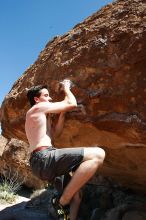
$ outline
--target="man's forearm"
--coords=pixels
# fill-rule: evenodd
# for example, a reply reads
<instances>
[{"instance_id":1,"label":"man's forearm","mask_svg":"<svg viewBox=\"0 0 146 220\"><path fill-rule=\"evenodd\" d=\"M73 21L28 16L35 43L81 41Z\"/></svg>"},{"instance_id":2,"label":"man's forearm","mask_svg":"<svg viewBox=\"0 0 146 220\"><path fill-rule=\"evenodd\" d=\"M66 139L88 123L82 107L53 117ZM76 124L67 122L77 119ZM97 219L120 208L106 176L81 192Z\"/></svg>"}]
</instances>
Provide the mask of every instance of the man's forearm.
<instances>
[{"instance_id":1,"label":"man's forearm","mask_svg":"<svg viewBox=\"0 0 146 220\"><path fill-rule=\"evenodd\" d=\"M66 101L66 102L74 107L78 106L77 105L77 102L75 97L71 91L70 89L71 87L71 81L67 79L66 79L61 82L63 87L63 89L65 93L65 97L64 101Z\"/></svg>"},{"instance_id":2,"label":"man's forearm","mask_svg":"<svg viewBox=\"0 0 146 220\"><path fill-rule=\"evenodd\" d=\"M61 112L63 113L60 113L58 121L54 129L54 137L56 137L60 136L64 126L65 114L65 112Z\"/></svg>"},{"instance_id":3,"label":"man's forearm","mask_svg":"<svg viewBox=\"0 0 146 220\"><path fill-rule=\"evenodd\" d=\"M71 89L65 89L65 99L69 104L73 104L73 105L77 106L77 102L75 97L71 91L69 90Z\"/></svg>"}]
</instances>

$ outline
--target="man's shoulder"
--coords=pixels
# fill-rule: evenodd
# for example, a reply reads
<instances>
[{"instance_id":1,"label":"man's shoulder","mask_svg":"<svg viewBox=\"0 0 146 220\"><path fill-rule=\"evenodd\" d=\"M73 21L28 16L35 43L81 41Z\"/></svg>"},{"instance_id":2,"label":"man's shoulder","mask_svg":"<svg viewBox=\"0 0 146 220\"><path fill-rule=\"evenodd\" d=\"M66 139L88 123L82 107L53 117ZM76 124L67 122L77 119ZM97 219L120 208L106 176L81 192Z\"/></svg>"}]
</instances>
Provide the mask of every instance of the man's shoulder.
<instances>
[{"instance_id":1,"label":"man's shoulder","mask_svg":"<svg viewBox=\"0 0 146 220\"><path fill-rule=\"evenodd\" d=\"M52 104L48 102L41 102L39 103L32 108L30 112L32 113L30 114L39 113L46 113L46 111L47 111L52 108L51 107Z\"/></svg>"}]
</instances>

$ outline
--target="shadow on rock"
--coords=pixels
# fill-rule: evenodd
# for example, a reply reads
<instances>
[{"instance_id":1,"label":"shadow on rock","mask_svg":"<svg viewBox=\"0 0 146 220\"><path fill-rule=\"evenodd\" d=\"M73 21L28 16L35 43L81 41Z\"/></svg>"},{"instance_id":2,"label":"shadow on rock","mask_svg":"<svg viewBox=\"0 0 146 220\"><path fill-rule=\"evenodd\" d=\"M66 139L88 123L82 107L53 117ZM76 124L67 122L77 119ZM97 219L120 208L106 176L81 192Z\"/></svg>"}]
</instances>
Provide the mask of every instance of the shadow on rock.
<instances>
[{"instance_id":1,"label":"shadow on rock","mask_svg":"<svg viewBox=\"0 0 146 220\"><path fill-rule=\"evenodd\" d=\"M23 202L6 208L0 212L0 220L21 220L19 219L24 220L52 220L54 219L50 216L48 216L47 212L43 212L42 210L36 209L32 209L32 208L30 209L26 208L26 206L27 202Z\"/></svg>"}]
</instances>

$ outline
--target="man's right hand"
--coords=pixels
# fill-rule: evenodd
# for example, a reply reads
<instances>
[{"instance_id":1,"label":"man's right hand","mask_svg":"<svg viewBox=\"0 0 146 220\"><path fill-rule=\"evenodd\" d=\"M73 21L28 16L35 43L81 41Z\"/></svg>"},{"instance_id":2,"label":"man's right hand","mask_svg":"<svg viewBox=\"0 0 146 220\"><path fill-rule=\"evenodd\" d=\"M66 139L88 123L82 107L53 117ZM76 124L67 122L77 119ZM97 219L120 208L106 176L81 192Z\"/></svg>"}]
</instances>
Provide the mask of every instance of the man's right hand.
<instances>
[{"instance_id":1,"label":"man's right hand","mask_svg":"<svg viewBox=\"0 0 146 220\"><path fill-rule=\"evenodd\" d=\"M61 82L60 83L64 91L68 90L69 89L70 91L72 83L71 80L67 79L65 79Z\"/></svg>"}]
</instances>

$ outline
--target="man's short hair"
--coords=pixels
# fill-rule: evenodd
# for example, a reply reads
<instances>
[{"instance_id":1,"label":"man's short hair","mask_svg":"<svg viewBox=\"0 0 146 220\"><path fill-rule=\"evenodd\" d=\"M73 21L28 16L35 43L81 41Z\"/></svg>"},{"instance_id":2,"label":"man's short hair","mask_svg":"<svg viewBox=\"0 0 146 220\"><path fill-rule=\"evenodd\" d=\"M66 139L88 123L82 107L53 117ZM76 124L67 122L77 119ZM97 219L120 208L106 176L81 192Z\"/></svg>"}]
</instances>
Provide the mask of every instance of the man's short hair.
<instances>
[{"instance_id":1,"label":"man's short hair","mask_svg":"<svg viewBox=\"0 0 146 220\"><path fill-rule=\"evenodd\" d=\"M32 106L36 103L34 99L34 97L38 97L39 98L41 94L41 90L45 88L46 89L48 89L48 86L46 85L36 85L38 86L34 86L29 89L28 88L27 97L31 105Z\"/></svg>"}]
</instances>

